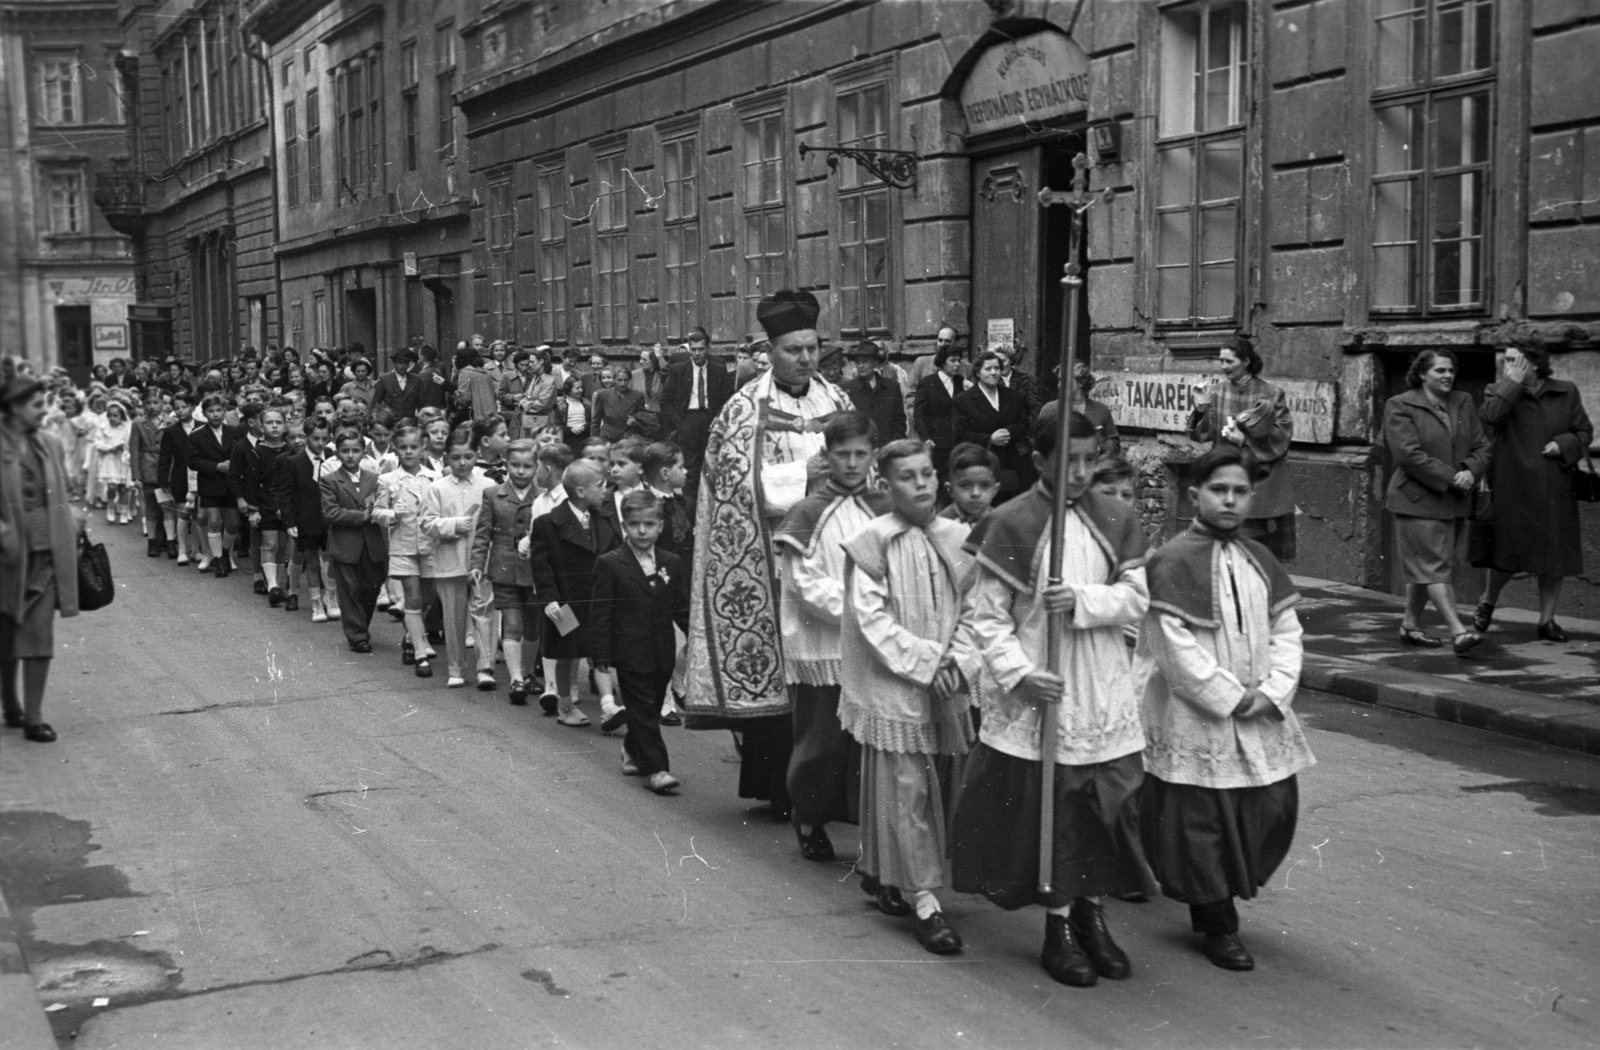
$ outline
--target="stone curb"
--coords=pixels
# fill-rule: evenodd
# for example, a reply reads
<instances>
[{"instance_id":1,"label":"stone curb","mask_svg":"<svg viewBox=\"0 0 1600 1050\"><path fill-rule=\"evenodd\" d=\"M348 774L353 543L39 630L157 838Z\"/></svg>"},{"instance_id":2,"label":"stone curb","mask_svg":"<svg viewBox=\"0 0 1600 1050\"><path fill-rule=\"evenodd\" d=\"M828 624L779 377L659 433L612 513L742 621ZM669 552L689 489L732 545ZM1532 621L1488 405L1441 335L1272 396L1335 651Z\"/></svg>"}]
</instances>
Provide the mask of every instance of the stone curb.
<instances>
[{"instance_id":1,"label":"stone curb","mask_svg":"<svg viewBox=\"0 0 1600 1050\"><path fill-rule=\"evenodd\" d=\"M0 892L0 1020L0 1050L57 1050L57 1044L37 992L18 941L17 929L4 897Z\"/></svg>"},{"instance_id":2,"label":"stone curb","mask_svg":"<svg viewBox=\"0 0 1600 1050\"><path fill-rule=\"evenodd\" d=\"M1453 681L1419 673L1386 668L1376 669L1359 661L1305 653L1301 685L1352 701L1437 719L1592 754L1600 754L1600 705L1557 699L1506 689Z\"/></svg>"}]
</instances>

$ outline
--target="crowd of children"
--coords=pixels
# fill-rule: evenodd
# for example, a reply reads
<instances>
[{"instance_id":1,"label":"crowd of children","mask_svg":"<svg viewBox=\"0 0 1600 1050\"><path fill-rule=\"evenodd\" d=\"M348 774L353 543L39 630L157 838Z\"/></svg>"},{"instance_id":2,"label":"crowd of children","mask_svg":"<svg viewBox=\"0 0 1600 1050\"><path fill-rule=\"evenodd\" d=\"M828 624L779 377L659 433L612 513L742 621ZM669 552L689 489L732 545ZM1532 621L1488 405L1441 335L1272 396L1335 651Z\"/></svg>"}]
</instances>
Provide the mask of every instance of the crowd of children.
<instances>
[{"instance_id":1,"label":"crowd of children","mask_svg":"<svg viewBox=\"0 0 1600 1050\"><path fill-rule=\"evenodd\" d=\"M1039 484L996 508L1001 468L991 450L970 444L951 449L943 492L926 443L901 439L879 446L872 420L856 411L835 413L824 429L826 473L775 530L783 659L793 702L794 746L787 779L796 836L806 859L832 860L829 823L859 823L861 885L885 914L912 917L916 939L935 954L962 949L935 893L948 883L1009 909L1037 903L1048 910L1041 963L1055 980L1082 987L1132 972L1106 921L1105 897L1136 900L1159 892L1187 904L1207 957L1230 970L1254 966L1238 937L1237 899L1250 899L1288 852L1297 813L1295 774L1313 762L1292 709L1301 657L1292 583L1269 551L1239 534L1259 471L1248 455L1229 448L1206 453L1192 470L1195 525L1151 554L1133 507L1133 470L1104 452L1093 425L1074 411L1063 448L1048 406L1031 434ZM223 578L247 564L266 606L296 613L304 594L312 623L339 622L351 652L373 653L371 619L382 610L405 626L399 662L426 679L442 659L446 687L498 691L503 658L508 700L582 729L581 681L598 696L601 730L624 733L620 769L662 795L678 790L661 726L678 724L695 529L681 449L669 441L577 436L566 413L539 423L491 412L456 426L438 406L396 421L351 394L298 407L248 387L235 396L180 387L141 398L131 390L95 392L80 411L60 393L50 420L68 448L79 496L118 524L142 513L149 554ZM1045 578L1058 456L1068 459L1061 583ZM1058 709L1058 740L1041 747L1044 709ZM1054 762L1053 799L1042 797L1043 762ZM1038 885L1041 851L1055 874L1048 893ZM1040 841L1041 809L1055 813L1052 841Z\"/></svg>"}]
</instances>

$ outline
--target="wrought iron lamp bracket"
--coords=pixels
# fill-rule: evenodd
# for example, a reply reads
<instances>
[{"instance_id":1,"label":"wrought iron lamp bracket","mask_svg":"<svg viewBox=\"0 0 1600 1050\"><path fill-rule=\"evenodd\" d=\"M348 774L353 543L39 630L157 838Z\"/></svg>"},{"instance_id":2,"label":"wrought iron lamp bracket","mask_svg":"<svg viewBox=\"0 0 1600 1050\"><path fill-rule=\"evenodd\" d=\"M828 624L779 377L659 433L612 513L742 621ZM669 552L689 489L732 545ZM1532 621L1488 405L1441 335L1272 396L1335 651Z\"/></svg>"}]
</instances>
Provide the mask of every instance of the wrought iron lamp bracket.
<instances>
[{"instance_id":1,"label":"wrought iron lamp bracket","mask_svg":"<svg viewBox=\"0 0 1600 1050\"><path fill-rule=\"evenodd\" d=\"M837 171L841 157L849 158L862 166L875 177L896 188L914 190L917 186L917 164L920 159L919 155L911 151L862 149L847 147L818 147L803 143L799 144L799 154L802 159L811 151L826 154L826 162L832 170Z\"/></svg>"}]
</instances>

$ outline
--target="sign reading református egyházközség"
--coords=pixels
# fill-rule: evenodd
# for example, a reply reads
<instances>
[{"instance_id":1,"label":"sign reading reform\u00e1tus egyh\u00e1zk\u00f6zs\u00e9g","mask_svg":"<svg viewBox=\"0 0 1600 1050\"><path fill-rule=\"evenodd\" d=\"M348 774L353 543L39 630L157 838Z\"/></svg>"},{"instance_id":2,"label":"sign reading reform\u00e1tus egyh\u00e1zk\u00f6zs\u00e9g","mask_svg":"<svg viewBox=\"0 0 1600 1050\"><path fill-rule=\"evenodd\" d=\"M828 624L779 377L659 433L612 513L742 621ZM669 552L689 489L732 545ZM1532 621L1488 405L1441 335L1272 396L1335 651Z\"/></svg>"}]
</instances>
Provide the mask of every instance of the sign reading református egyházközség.
<instances>
[{"instance_id":1,"label":"sign reading reform\u00e1tus egyh\u00e1zk\u00f6zs\u00e9g","mask_svg":"<svg viewBox=\"0 0 1600 1050\"><path fill-rule=\"evenodd\" d=\"M979 56L962 87L960 99L970 136L1013 127L1023 123L1035 123L1087 108L1088 59L1071 39L1057 32L1045 31L991 47Z\"/></svg>"}]
</instances>

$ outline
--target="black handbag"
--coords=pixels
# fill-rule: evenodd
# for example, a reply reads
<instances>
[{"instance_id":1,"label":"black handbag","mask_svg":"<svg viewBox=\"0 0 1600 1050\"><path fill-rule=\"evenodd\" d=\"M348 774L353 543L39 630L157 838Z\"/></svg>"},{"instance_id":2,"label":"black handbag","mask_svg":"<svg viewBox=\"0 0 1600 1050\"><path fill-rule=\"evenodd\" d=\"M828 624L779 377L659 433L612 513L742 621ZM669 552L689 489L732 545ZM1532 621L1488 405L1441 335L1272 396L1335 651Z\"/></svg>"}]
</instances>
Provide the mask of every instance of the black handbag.
<instances>
[{"instance_id":1,"label":"black handbag","mask_svg":"<svg viewBox=\"0 0 1600 1050\"><path fill-rule=\"evenodd\" d=\"M1482 522L1493 521L1493 496L1487 477L1478 480L1469 493L1470 507L1469 515L1472 520Z\"/></svg>"},{"instance_id":2,"label":"black handbag","mask_svg":"<svg viewBox=\"0 0 1600 1050\"><path fill-rule=\"evenodd\" d=\"M1573 467L1573 489L1575 498L1579 501L1591 503L1600 502L1600 474L1596 474L1593 462L1588 449L1584 449L1584 463Z\"/></svg>"},{"instance_id":3,"label":"black handbag","mask_svg":"<svg viewBox=\"0 0 1600 1050\"><path fill-rule=\"evenodd\" d=\"M95 611L108 605L114 600L115 592L109 557L104 544L91 544L86 535L80 533L78 539L79 548L78 567L78 606L80 611Z\"/></svg>"}]
</instances>

